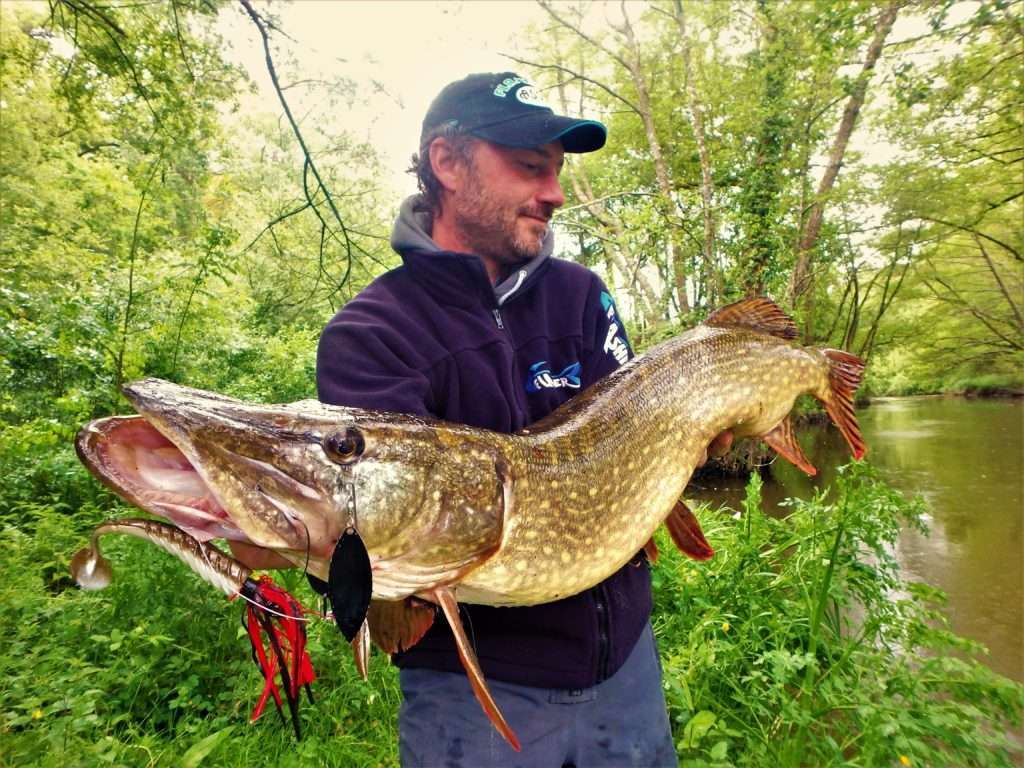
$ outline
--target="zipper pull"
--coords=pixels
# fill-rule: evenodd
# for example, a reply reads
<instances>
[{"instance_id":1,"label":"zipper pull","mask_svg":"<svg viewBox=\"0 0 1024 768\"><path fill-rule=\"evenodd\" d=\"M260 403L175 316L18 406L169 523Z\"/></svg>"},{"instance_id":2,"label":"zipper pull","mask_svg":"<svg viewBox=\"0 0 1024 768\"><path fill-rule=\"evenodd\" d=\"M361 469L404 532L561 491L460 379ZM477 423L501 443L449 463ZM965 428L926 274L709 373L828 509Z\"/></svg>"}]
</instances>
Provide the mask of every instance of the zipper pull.
<instances>
[{"instance_id":1,"label":"zipper pull","mask_svg":"<svg viewBox=\"0 0 1024 768\"><path fill-rule=\"evenodd\" d=\"M494 317L498 328L503 330L504 326L501 315L499 309L495 308L492 311Z\"/></svg>"}]
</instances>

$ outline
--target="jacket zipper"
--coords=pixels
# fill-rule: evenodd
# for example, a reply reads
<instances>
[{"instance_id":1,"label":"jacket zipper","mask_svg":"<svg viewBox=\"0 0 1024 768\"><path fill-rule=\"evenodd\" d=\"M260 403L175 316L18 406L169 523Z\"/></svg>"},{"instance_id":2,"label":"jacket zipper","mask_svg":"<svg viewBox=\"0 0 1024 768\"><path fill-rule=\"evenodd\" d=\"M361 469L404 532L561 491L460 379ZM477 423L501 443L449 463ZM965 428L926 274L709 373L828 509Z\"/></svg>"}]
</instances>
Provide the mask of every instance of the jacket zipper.
<instances>
[{"instance_id":1,"label":"jacket zipper","mask_svg":"<svg viewBox=\"0 0 1024 768\"><path fill-rule=\"evenodd\" d=\"M598 666L596 683L600 683L608 679L608 670L610 650L610 632L607 602L603 585L599 585L595 590L595 607L598 623Z\"/></svg>"},{"instance_id":2,"label":"jacket zipper","mask_svg":"<svg viewBox=\"0 0 1024 768\"><path fill-rule=\"evenodd\" d=\"M516 351L511 334L504 323L500 309L495 308L491 310L498 329L505 335L511 349L513 382L520 382L521 379ZM528 419L529 410L524 399L525 395L519 386L513 385L513 396L517 407L524 420Z\"/></svg>"}]
</instances>

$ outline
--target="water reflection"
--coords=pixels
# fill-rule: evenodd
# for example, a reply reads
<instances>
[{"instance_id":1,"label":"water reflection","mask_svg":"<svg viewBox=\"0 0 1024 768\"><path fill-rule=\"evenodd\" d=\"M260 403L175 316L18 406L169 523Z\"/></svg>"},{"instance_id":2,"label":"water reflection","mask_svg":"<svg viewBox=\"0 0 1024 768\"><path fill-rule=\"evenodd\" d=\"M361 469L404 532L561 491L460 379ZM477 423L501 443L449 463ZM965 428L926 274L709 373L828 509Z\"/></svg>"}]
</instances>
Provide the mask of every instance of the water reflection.
<instances>
[{"instance_id":1,"label":"water reflection","mask_svg":"<svg viewBox=\"0 0 1024 768\"><path fill-rule=\"evenodd\" d=\"M858 413L869 449L869 458L888 482L906 494L919 494L930 504L929 537L909 529L902 532L895 553L908 579L924 581L945 591L949 599L947 610L954 632L986 644L992 654L986 661L996 672L1024 682L1024 581L1022 533L1024 526L1024 400L967 400L955 398L903 398L878 402ZM818 476L810 479L781 459L772 463L764 491L765 504L774 507L787 496L809 497L817 489L831 485L837 465L849 461L846 449L836 430L812 428L801 433L800 440L810 461L820 470ZM737 508L743 497L743 481L696 481L686 494Z\"/></svg>"}]
</instances>

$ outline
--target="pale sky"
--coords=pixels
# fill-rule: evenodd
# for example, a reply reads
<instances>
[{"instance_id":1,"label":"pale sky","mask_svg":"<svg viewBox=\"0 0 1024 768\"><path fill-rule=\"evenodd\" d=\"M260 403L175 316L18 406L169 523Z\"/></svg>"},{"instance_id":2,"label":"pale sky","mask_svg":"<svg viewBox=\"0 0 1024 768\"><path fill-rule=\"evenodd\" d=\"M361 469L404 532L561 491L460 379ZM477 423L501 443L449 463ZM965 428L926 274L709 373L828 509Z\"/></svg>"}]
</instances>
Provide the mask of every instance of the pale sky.
<instances>
[{"instance_id":1,"label":"pale sky","mask_svg":"<svg viewBox=\"0 0 1024 768\"><path fill-rule=\"evenodd\" d=\"M542 29L550 22L544 10L530 0L471 0L464 2L430 2L423 0L299 0L292 2L255 2L258 11L278 15L281 28L292 40L276 33L275 63L285 83L300 79L349 77L364 87L363 100L350 108L342 104L328 110L311 95L322 99L323 90L291 89L286 93L294 112L309 121L335 120L357 139L369 141L380 154L387 170L381 184L400 196L415 191L413 178L403 172L418 142L420 123L431 100L444 85L471 72L523 69L500 53L527 54L522 48L530 24ZM245 109L278 115L281 110L267 74L260 41L253 25L240 6L233 5L222 11L218 29L228 42L227 58L242 66L258 86L258 94L244 99ZM871 135L862 118L851 147L864 153L869 161L885 161L894 149ZM594 2L587 26L598 29L619 17L618 3ZM922 19L904 16L898 19L889 41L912 38L926 30ZM973 12L974 1L955 5L947 23L958 21ZM645 4L630 1L626 6L637 16ZM382 85L382 91L370 93L372 80ZM885 63L874 77L885 76Z\"/></svg>"},{"instance_id":2,"label":"pale sky","mask_svg":"<svg viewBox=\"0 0 1024 768\"><path fill-rule=\"evenodd\" d=\"M515 52L528 24L543 20L546 15L534 2L420 2L412 0L379 0L375 2L339 2L335 0L300 0L294 3L253 4L261 13L268 10L279 15L280 26L294 41L277 36L282 48L274 63L289 74L281 78L348 76L362 85L376 79L386 92L370 94L367 104L337 108L332 116L359 140L369 139L382 156L388 170L386 182L397 194L415 192L415 181L403 171L418 143L421 121L431 101L444 85L471 72L513 70L516 65L498 52ZM241 65L259 87L259 95L246 106L276 114L281 111L266 71L261 43L251 20L237 7L223 11L219 29L231 45L227 58ZM286 92L290 103L303 99L298 88ZM295 57L295 68L287 64L285 52ZM302 114L305 110L292 103L293 111Z\"/></svg>"}]
</instances>

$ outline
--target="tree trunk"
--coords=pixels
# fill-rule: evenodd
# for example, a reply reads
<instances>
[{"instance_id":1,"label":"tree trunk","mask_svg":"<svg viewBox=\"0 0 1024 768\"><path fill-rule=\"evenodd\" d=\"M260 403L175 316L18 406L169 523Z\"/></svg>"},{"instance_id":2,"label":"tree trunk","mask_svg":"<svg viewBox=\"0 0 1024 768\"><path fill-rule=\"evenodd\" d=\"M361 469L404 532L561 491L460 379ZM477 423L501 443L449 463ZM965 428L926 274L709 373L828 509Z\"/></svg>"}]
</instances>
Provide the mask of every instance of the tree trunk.
<instances>
[{"instance_id":1,"label":"tree trunk","mask_svg":"<svg viewBox=\"0 0 1024 768\"><path fill-rule=\"evenodd\" d=\"M637 269L630 269L629 263L636 260L626 253L626 237L621 221L596 198L585 171L581 164L574 162L566 164L566 169L572 189L576 197L599 226L610 231L614 239L612 247L604 247L611 267L617 270L627 282L631 291L635 292L634 299L644 319L649 323L655 321L659 302L657 293L643 274ZM563 114L569 114L569 105L565 90L565 83L559 75L557 83L560 104Z\"/></svg>"},{"instance_id":2,"label":"tree trunk","mask_svg":"<svg viewBox=\"0 0 1024 768\"><path fill-rule=\"evenodd\" d=\"M625 58L593 38L558 12L549 0L538 0L539 5L560 25L569 30L620 65L628 74L637 94L636 103L626 102L641 120L655 169L655 181L661 198L658 208L667 223L668 235L672 242L671 253L673 257L672 271L676 285L683 284L681 295L677 292L677 301L681 312L685 314L691 310L685 289L686 275L681 255L684 251L678 236L678 227L672 226L671 221L675 204L670 174L655 124L650 101L650 94L641 66L640 49L623 2L622 7L624 22L622 28L615 28L625 39L630 58Z\"/></svg>"},{"instance_id":3,"label":"tree trunk","mask_svg":"<svg viewBox=\"0 0 1024 768\"><path fill-rule=\"evenodd\" d=\"M713 202L714 191L710 159L705 134L703 108L698 95L691 64L691 41L687 35L682 0L676 0L675 4L677 24L679 28L683 62L686 94L692 126L697 146L702 178L701 185L702 209L704 229L703 254L703 276L708 305L715 306L720 299L722 291L721 278L715 264L715 228Z\"/></svg>"},{"instance_id":4,"label":"tree trunk","mask_svg":"<svg viewBox=\"0 0 1024 768\"><path fill-rule=\"evenodd\" d=\"M790 284L790 298L794 306L803 305L806 310L803 324L805 341L810 341L813 333L813 285L811 261L820 233L826 199L833 187L841 167L847 147L865 98L868 84L887 37L892 28L901 4L898 0L894 0L881 13L876 23L874 35L866 54L863 66L848 100L838 129L830 150L827 167L819 185L814 203L798 244L796 261Z\"/></svg>"}]
</instances>

